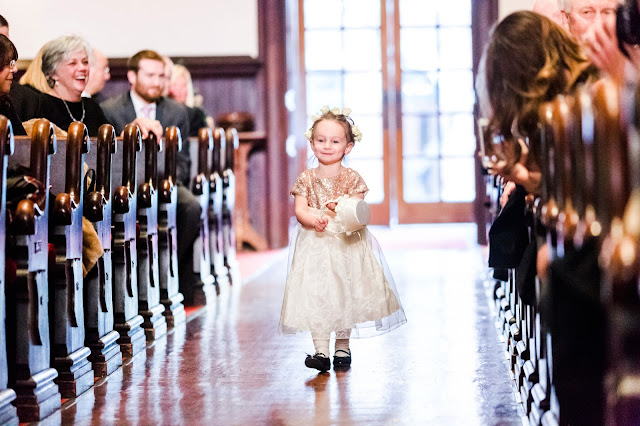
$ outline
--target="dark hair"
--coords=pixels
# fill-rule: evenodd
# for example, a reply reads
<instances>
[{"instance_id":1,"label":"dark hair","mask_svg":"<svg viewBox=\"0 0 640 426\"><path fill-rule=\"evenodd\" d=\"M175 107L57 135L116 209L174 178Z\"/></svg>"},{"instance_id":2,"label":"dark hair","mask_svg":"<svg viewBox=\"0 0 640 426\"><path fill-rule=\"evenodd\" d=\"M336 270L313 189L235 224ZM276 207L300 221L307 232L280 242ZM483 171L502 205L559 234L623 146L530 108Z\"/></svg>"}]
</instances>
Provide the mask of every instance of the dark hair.
<instances>
[{"instance_id":1,"label":"dark hair","mask_svg":"<svg viewBox=\"0 0 640 426\"><path fill-rule=\"evenodd\" d=\"M322 121L326 120L330 121L334 121L341 125L344 128L347 139L347 143L355 143L355 137L352 131L353 120L348 116L341 114L336 114L330 111L322 114L322 116L314 122L311 128L311 135L310 140L313 141L315 130L316 125Z\"/></svg>"},{"instance_id":2,"label":"dark hair","mask_svg":"<svg viewBox=\"0 0 640 426\"><path fill-rule=\"evenodd\" d=\"M508 138L512 136L512 125L517 119L517 131L525 135L530 134L536 127L539 106L544 102L552 99L557 95L571 90L575 84L595 74L595 68L591 66L578 44L559 26L545 16L529 11L519 11L506 16L492 31L491 38L486 51L486 87L489 101L493 113L489 125L491 130L499 133Z\"/></svg>"},{"instance_id":3,"label":"dark hair","mask_svg":"<svg viewBox=\"0 0 640 426\"><path fill-rule=\"evenodd\" d=\"M0 34L0 69L2 69L8 65L9 65L12 60L18 60L18 54L17 50L15 46L11 41L11 40L2 34Z\"/></svg>"},{"instance_id":4,"label":"dark hair","mask_svg":"<svg viewBox=\"0 0 640 426\"><path fill-rule=\"evenodd\" d=\"M146 59L154 60L162 62L164 65L164 59L160 54L155 51L151 50L142 50L133 55L127 62L127 67L129 71L133 71L137 73L139 70L139 64L141 60Z\"/></svg>"},{"instance_id":5,"label":"dark hair","mask_svg":"<svg viewBox=\"0 0 640 426\"><path fill-rule=\"evenodd\" d=\"M625 56L630 57L624 45L625 43L633 46L640 44L640 12L636 0L628 0L623 4L619 5L616 12L616 33L618 40L619 48Z\"/></svg>"},{"instance_id":6,"label":"dark hair","mask_svg":"<svg viewBox=\"0 0 640 426\"><path fill-rule=\"evenodd\" d=\"M9 27L9 24L7 20L1 14L0 16L0 27L7 26L5 27Z\"/></svg>"}]
</instances>

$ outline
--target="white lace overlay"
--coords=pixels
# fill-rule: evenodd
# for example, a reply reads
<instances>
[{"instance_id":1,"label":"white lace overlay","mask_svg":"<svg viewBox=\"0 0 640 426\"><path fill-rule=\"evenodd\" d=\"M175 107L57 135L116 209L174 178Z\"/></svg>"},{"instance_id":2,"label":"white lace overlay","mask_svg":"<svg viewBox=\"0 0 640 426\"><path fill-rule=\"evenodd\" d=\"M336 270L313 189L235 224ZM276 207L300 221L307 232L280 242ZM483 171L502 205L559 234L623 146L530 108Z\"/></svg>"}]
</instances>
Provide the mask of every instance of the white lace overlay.
<instances>
[{"instance_id":1,"label":"white lace overlay","mask_svg":"<svg viewBox=\"0 0 640 426\"><path fill-rule=\"evenodd\" d=\"M279 329L282 334L302 334L306 336L311 332L327 336L334 332L336 338L360 338L383 334L406 322L406 318L392 277L377 242L366 227L350 235L316 231L298 226L292 236L290 247L289 267Z\"/></svg>"}]
</instances>

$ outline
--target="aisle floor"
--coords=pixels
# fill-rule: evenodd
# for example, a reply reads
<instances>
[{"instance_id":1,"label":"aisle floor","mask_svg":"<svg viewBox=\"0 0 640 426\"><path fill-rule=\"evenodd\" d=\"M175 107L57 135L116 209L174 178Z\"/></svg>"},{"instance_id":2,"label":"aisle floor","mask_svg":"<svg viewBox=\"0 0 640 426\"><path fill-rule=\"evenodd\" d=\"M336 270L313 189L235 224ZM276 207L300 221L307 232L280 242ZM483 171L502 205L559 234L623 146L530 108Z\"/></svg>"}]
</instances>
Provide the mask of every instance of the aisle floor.
<instances>
[{"instance_id":1,"label":"aisle floor","mask_svg":"<svg viewBox=\"0 0 640 426\"><path fill-rule=\"evenodd\" d=\"M277 335L277 330L286 274L287 250L270 255L270 266L251 274L248 280L223 290L216 303L193 314L186 325L177 328L139 354L110 376L76 399L64 402L63 409L41 424L54 424L217 425L522 425L523 410L515 397L501 343L498 339L482 279L484 270L482 249L475 245L475 226L466 225L408 226L371 229L380 242L394 276L408 320L407 324L383 336L352 341L353 363L350 371L321 373L304 367L305 354L314 352L311 340Z\"/></svg>"}]
</instances>

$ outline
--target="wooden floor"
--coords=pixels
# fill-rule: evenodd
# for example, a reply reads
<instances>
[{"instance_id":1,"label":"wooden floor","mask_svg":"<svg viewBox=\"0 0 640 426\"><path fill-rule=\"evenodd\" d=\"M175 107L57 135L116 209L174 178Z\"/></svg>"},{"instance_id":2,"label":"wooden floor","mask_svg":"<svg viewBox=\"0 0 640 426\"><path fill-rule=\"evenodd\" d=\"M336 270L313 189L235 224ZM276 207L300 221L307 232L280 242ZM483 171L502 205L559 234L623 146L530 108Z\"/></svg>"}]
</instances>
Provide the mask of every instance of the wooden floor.
<instances>
[{"instance_id":1,"label":"wooden floor","mask_svg":"<svg viewBox=\"0 0 640 426\"><path fill-rule=\"evenodd\" d=\"M522 408L515 398L505 359L493 322L485 289L482 282L484 263L481 249L474 245L475 227L468 225L437 225L372 229L382 246L396 281L408 320L407 324L386 335L352 342L353 362L350 371L319 374L303 366L306 353L313 353L313 342L300 338L279 336L277 330L286 273L287 250L271 255L271 266L255 273L250 280L223 290L215 305L195 313L186 325L176 329L77 399L65 401L63 409L42 424L118 424L151 425L159 424L276 425L521 425Z\"/></svg>"}]
</instances>

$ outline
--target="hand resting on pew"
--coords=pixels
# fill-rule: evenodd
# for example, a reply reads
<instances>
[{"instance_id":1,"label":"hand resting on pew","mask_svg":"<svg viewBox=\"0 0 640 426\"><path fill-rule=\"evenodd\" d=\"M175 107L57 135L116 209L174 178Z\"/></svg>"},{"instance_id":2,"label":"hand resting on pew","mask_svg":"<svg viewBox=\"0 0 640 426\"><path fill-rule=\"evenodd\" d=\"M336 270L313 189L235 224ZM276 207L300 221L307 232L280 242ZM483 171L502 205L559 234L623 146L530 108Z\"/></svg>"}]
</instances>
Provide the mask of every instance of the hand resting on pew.
<instances>
[{"instance_id":1,"label":"hand resting on pew","mask_svg":"<svg viewBox=\"0 0 640 426\"><path fill-rule=\"evenodd\" d=\"M162 140L163 134L163 129L162 125L159 120L155 120L148 118L143 117L139 117L134 120L130 123L137 125L141 131L142 139L147 139L150 133L155 134L157 142ZM124 134L124 129L118 137L122 138Z\"/></svg>"}]
</instances>

